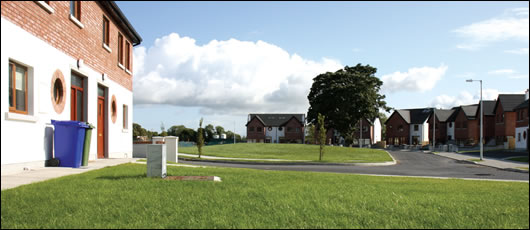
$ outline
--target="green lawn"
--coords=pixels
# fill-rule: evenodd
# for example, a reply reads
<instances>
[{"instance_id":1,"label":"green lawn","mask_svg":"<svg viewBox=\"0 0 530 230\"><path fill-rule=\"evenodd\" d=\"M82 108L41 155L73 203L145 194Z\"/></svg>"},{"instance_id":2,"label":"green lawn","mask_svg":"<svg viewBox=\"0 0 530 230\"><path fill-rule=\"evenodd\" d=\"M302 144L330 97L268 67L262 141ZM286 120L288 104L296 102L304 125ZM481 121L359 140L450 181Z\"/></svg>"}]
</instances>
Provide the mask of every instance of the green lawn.
<instances>
[{"instance_id":1,"label":"green lawn","mask_svg":"<svg viewBox=\"0 0 530 230\"><path fill-rule=\"evenodd\" d=\"M212 156L238 158L265 159L303 160L312 161L318 161L319 157L319 145L291 144L273 144L251 143L240 143L238 144L232 144L205 146L203 149L203 155ZM326 162L353 163L382 162L392 161L392 158L384 150L362 148L364 149L333 146L326 146L323 161ZM197 147L179 147L179 153L198 154Z\"/></svg>"},{"instance_id":2,"label":"green lawn","mask_svg":"<svg viewBox=\"0 0 530 230\"><path fill-rule=\"evenodd\" d=\"M420 178L386 177L327 173L270 171L246 169L168 167L168 175L220 176L223 182L200 181L170 181L145 177L147 166L139 164L126 164L23 186L1 192L1 228L223 228L522 228L529 229L529 183L432 179Z\"/></svg>"}]
</instances>

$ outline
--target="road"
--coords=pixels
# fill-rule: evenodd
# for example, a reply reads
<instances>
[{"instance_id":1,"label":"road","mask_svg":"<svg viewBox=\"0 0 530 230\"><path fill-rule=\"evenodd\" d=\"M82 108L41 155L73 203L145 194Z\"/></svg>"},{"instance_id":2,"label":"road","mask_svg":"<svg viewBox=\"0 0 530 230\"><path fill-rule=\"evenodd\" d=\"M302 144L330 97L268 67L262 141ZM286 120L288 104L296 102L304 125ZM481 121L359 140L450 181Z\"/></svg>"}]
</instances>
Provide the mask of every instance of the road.
<instances>
[{"instance_id":1,"label":"road","mask_svg":"<svg viewBox=\"0 0 530 230\"><path fill-rule=\"evenodd\" d=\"M518 180L529 181L529 173L508 171L485 166L477 165L427 153L411 151L388 151L398 163L396 165L388 166L361 166L339 165L290 165L280 164L276 165L270 164L248 164L208 162L189 161L179 160L179 163L193 164L199 165L225 167L248 168L266 170L303 171L345 173L379 175L411 176L430 177L457 178L488 179L503 180Z\"/></svg>"}]
</instances>

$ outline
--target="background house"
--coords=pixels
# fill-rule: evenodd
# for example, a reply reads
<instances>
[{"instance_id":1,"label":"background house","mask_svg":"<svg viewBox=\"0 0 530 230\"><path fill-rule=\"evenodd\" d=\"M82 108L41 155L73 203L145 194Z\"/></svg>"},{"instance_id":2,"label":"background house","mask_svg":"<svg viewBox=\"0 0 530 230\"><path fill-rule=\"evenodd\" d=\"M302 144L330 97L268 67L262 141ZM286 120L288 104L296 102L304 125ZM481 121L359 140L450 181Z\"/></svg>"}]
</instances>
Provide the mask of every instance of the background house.
<instances>
[{"instance_id":1,"label":"background house","mask_svg":"<svg viewBox=\"0 0 530 230\"><path fill-rule=\"evenodd\" d=\"M479 135L479 128L478 119L475 117L478 106L479 105L476 104L472 105L468 105L460 106L458 110L455 112L456 114L454 122L455 122L455 139L458 145L473 145L478 143Z\"/></svg>"},{"instance_id":2,"label":"background house","mask_svg":"<svg viewBox=\"0 0 530 230\"><path fill-rule=\"evenodd\" d=\"M401 145L405 144L410 145L427 145L429 142L429 127L427 121L432 112L433 108L421 108L417 109L409 109L395 110L387 120L385 124L386 126L387 145Z\"/></svg>"},{"instance_id":3,"label":"background house","mask_svg":"<svg viewBox=\"0 0 530 230\"><path fill-rule=\"evenodd\" d=\"M247 143L304 143L304 134L305 114L248 114L247 131Z\"/></svg>"},{"instance_id":4,"label":"background house","mask_svg":"<svg viewBox=\"0 0 530 230\"><path fill-rule=\"evenodd\" d=\"M132 157L132 109L133 103L132 80L132 46L140 44L141 38L114 2L56 1L1 1L1 63L2 69L1 88L1 157L2 171L9 166L17 168L40 166L44 166L44 161L52 157L54 128L50 120L76 120L89 122L95 126L90 149L89 159L117 157Z\"/></svg>"},{"instance_id":5,"label":"background house","mask_svg":"<svg viewBox=\"0 0 530 230\"><path fill-rule=\"evenodd\" d=\"M515 149L524 149L528 150L529 148L529 120L529 93L527 89L525 97L526 100L522 103L514 108L516 115L516 122L515 139L516 137L515 144Z\"/></svg>"},{"instance_id":6,"label":"background house","mask_svg":"<svg viewBox=\"0 0 530 230\"><path fill-rule=\"evenodd\" d=\"M433 130L434 128L434 134L436 139L435 143L438 144L446 144L449 139L450 141L449 137L454 137L454 134L448 135L448 121L451 116L454 112L455 114L456 109L445 110L441 109L436 109L429 117L428 122L429 126L429 130ZM429 140L431 144L433 140L433 132L431 131L429 133ZM435 116L436 118L436 122L437 123L433 124L433 120ZM452 129L453 131L454 133L454 129ZM436 114L436 116L433 115Z\"/></svg>"},{"instance_id":7,"label":"background house","mask_svg":"<svg viewBox=\"0 0 530 230\"><path fill-rule=\"evenodd\" d=\"M516 123L517 115L515 109L516 107L525 101L525 94L500 94L498 98L494 108L495 114L495 137L497 145L508 145L509 148L515 147L515 141Z\"/></svg>"},{"instance_id":8,"label":"background house","mask_svg":"<svg viewBox=\"0 0 530 230\"><path fill-rule=\"evenodd\" d=\"M489 145L495 145L495 113L494 108L496 103L496 99L492 101L483 101L483 107L484 105L483 111L484 115L482 119L484 119L483 122L483 132L484 144ZM479 102L475 117L476 116L478 119L478 123L479 127L477 131L479 133L478 135L480 139L480 113L481 107L480 109L481 104Z\"/></svg>"}]
</instances>

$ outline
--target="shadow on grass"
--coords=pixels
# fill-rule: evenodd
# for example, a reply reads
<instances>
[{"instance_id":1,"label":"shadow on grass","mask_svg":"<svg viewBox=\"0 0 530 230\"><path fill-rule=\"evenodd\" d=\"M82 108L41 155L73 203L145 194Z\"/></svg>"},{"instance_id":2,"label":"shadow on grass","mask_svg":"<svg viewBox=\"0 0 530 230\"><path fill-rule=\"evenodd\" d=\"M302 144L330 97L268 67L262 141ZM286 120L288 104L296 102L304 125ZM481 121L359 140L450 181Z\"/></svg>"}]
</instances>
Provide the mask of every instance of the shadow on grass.
<instances>
[{"instance_id":1,"label":"shadow on grass","mask_svg":"<svg viewBox=\"0 0 530 230\"><path fill-rule=\"evenodd\" d=\"M96 179L107 180L119 180L136 179L140 179L147 178L147 176L146 174L142 174L140 175L133 175L115 176L101 176L96 178Z\"/></svg>"}]
</instances>

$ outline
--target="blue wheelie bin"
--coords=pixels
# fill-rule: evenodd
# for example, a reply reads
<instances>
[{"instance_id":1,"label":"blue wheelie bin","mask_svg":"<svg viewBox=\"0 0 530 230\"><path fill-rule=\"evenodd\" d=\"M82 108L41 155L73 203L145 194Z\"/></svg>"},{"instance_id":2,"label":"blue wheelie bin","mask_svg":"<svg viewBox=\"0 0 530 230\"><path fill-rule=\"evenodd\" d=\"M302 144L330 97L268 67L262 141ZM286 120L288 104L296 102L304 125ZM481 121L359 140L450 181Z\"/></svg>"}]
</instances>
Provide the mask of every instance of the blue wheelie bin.
<instances>
[{"instance_id":1,"label":"blue wheelie bin","mask_svg":"<svg viewBox=\"0 0 530 230\"><path fill-rule=\"evenodd\" d=\"M59 161L59 167L68 167L77 168L81 167L83 151L85 135L85 129L89 127L85 122L75 121L61 121L51 120L51 121L55 128L54 135L54 140L55 156Z\"/></svg>"}]
</instances>

